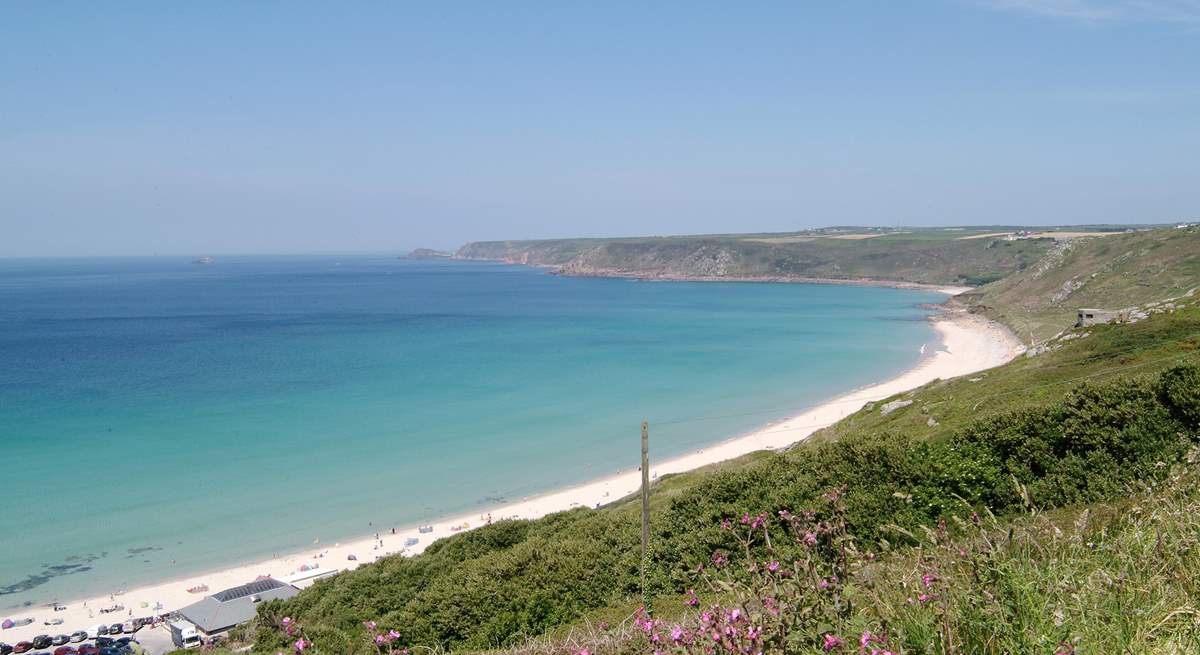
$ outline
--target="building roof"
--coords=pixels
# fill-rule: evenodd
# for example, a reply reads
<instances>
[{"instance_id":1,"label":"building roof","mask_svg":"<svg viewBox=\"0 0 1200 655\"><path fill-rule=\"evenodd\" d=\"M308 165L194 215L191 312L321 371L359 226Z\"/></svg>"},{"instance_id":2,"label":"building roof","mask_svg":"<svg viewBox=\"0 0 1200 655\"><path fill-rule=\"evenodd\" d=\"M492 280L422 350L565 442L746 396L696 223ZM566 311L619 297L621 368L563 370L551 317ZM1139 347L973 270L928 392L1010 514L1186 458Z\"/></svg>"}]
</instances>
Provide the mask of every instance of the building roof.
<instances>
[{"instance_id":1,"label":"building roof","mask_svg":"<svg viewBox=\"0 0 1200 655\"><path fill-rule=\"evenodd\" d=\"M254 617L258 602L292 597L299 592L296 588L273 578L267 578L218 592L179 610L179 614L208 634L218 633L250 620Z\"/></svg>"}]
</instances>

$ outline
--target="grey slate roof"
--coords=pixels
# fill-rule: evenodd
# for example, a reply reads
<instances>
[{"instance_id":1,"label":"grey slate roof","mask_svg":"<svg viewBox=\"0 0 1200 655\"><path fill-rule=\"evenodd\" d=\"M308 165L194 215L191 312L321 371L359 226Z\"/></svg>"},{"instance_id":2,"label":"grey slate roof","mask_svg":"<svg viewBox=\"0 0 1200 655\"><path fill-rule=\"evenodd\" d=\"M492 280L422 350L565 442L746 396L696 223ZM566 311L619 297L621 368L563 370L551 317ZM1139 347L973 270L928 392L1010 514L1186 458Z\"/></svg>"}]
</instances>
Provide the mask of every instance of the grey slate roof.
<instances>
[{"instance_id":1,"label":"grey slate roof","mask_svg":"<svg viewBox=\"0 0 1200 655\"><path fill-rule=\"evenodd\" d=\"M180 614L208 635L218 633L250 620L255 616L257 604L251 598L256 596L262 603L269 600L290 598L298 593L297 588L272 578L259 580L215 593L179 610Z\"/></svg>"}]
</instances>

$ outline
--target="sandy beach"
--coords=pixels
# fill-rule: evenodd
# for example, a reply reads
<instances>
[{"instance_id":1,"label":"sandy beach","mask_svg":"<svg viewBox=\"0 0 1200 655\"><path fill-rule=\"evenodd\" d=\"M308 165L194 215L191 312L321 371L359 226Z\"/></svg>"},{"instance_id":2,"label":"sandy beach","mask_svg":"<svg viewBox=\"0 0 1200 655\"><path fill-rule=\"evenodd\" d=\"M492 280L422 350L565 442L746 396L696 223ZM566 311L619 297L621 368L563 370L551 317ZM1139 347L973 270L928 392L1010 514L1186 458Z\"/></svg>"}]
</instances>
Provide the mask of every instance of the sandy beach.
<instances>
[{"instance_id":1,"label":"sandy beach","mask_svg":"<svg viewBox=\"0 0 1200 655\"><path fill-rule=\"evenodd\" d=\"M638 491L640 471L628 470L601 479L490 509L434 521L430 533L419 533L419 526L382 530L378 534L339 543L318 543L305 551L124 591L116 595L66 601L66 610L55 612L46 606L7 611L3 618L34 618L32 625L0 631L0 640L12 644L40 634L69 633L102 623L113 623L133 617L170 612L200 599L205 593L189 593L186 589L205 584L211 592L253 581L257 576L268 575L286 580L306 575L300 567L313 568L311 573L347 570L395 553L417 554L435 540L482 524L481 517L531 519L580 506L594 507ZM949 309L929 319L940 338L939 345L928 350L915 367L894 378L844 394L818 406L737 437L673 459L651 463L651 473L654 477L691 470L758 450L784 448L862 408L864 404L877 401L936 380L962 376L1005 363L1023 351L1020 342L1004 327L964 312ZM111 614L100 614L99 609L120 603L127 609ZM44 619L63 619L63 625L44 626ZM409 537L420 540L413 547L403 547ZM948 288L941 291L953 296L962 289Z\"/></svg>"}]
</instances>

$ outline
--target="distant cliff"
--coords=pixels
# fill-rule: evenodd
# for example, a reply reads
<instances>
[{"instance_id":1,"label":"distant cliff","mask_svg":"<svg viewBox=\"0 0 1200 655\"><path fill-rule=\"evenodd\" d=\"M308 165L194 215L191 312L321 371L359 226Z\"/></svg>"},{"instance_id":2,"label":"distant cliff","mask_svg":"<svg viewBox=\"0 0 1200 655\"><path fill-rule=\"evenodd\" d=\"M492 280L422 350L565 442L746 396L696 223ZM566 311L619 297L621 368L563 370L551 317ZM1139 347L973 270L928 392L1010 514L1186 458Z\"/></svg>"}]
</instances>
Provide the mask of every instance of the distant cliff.
<instances>
[{"instance_id":1,"label":"distant cliff","mask_svg":"<svg viewBox=\"0 0 1200 655\"><path fill-rule=\"evenodd\" d=\"M400 258L407 259L423 260L432 259L445 259L453 257L453 253L424 248L417 248Z\"/></svg>"},{"instance_id":2,"label":"distant cliff","mask_svg":"<svg viewBox=\"0 0 1200 655\"><path fill-rule=\"evenodd\" d=\"M578 276L615 276L654 279L678 279L884 281L921 284L975 286L996 280L1034 264L1049 250L1054 240L1047 238L1012 240L989 237L965 239L973 234L959 230L883 231L829 230L803 233L755 235L730 235L609 239L573 239L477 242L462 246L455 257L553 267L558 274Z\"/></svg>"}]
</instances>

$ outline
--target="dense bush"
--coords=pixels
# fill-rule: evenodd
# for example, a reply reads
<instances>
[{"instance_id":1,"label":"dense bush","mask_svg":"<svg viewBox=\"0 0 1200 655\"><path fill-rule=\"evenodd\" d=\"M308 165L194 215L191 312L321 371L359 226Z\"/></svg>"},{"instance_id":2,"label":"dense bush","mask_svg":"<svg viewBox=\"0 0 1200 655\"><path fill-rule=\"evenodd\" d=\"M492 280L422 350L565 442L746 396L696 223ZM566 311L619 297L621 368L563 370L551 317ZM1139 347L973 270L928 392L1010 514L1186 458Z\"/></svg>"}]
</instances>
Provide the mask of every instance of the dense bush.
<instances>
[{"instance_id":1,"label":"dense bush","mask_svg":"<svg viewBox=\"0 0 1200 655\"><path fill-rule=\"evenodd\" d=\"M1017 481L1040 506L1051 507L1110 498L1123 492L1130 480L1158 477L1192 445L1200 422L1200 371L1194 366L1179 366L1152 380L1126 379L1102 385L1085 384L1050 406L1002 414L974 422L948 440L921 443L899 434L853 434L831 443L801 447L766 458L750 467L709 474L654 513L650 584L655 594L673 595L694 582L694 564L735 545L720 524L727 517L814 506L825 491L845 486L844 519L848 535L865 545L896 536L881 529L889 523L914 531L968 505L1002 514L1024 507ZM503 522L439 542L417 558L392 557L322 583L288 601L270 603L260 609L255 650L274 653L291 643L278 627L284 615L300 619L314 639L350 654L366 643L362 621L370 619L399 632L399 643L475 649L507 646L574 620L590 610L630 600L638 595L639 530L636 512L622 507L597 511L578 509L531 522ZM804 555L799 544L776 544L777 556L794 560Z\"/></svg>"},{"instance_id":2,"label":"dense bush","mask_svg":"<svg viewBox=\"0 0 1200 655\"><path fill-rule=\"evenodd\" d=\"M723 523L741 547L728 555L719 550L697 571L697 588L710 590L708 596L684 595L691 608L665 620L639 611L616 626L580 626L564 636L530 640L508 651L508 655L774 655L786 653L821 655L944 655L1038 653L1068 655L1091 653L1200 653L1200 621L1195 612L1196 570L1200 565L1200 489L1196 475L1200 449L1195 450L1163 480L1138 490L1130 499L1072 514L1038 512L1003 520L962 507L951 519L916 532L896 530L915 546L893 551L857 542L846 528L843 495L829 494L817 508ZM797 544L795 560L779 556L782 544Z\"/></svg>"}]
</instances>

